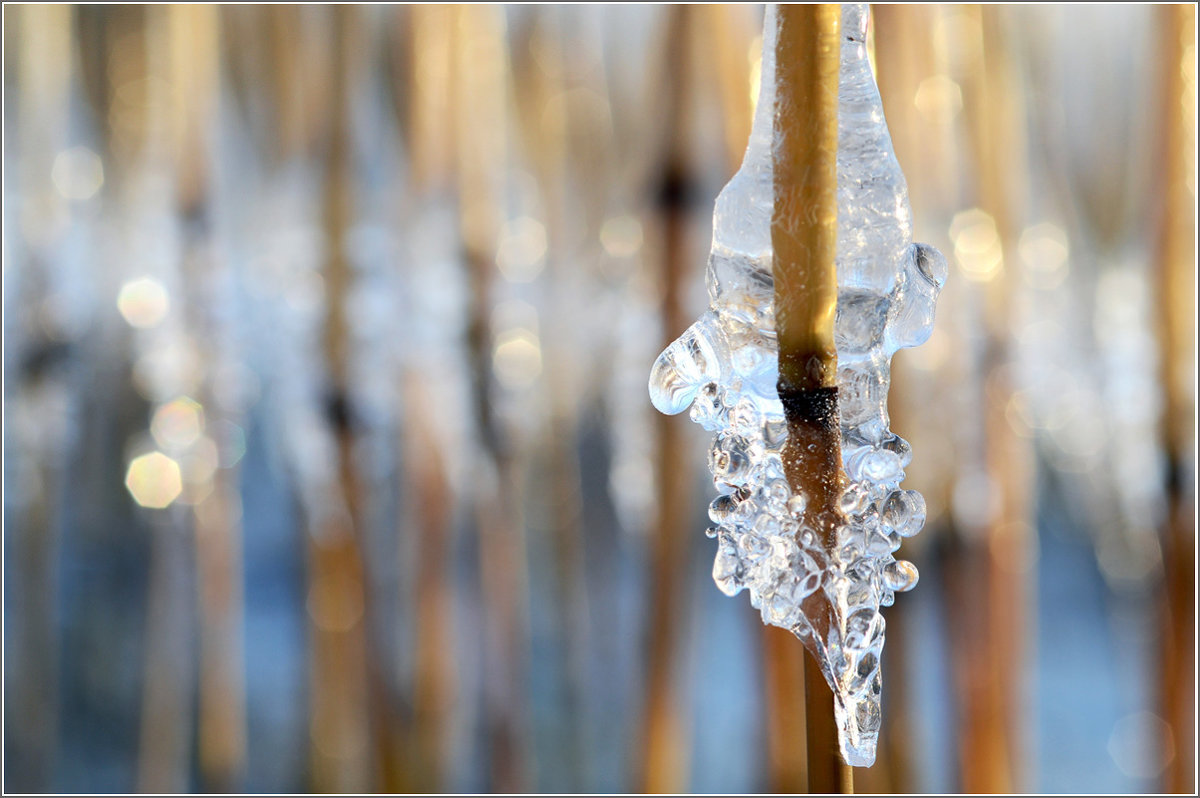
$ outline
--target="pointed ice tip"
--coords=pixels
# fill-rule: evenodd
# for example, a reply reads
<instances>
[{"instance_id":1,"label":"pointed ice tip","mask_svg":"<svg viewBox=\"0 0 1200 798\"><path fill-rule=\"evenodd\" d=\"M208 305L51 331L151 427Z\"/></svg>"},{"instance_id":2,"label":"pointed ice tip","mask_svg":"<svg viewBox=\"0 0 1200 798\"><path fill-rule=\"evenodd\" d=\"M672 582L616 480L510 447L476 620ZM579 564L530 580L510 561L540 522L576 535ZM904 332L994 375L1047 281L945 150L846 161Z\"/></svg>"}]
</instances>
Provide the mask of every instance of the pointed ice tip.
<instances>
[{"instance_id":1,"label":"pointed ice tip","mask_svg":"<svg viewBox=\"0 0 1200 798\"><path fill-rule=\"evenodd\" d=\"M844 696L835 691L835 714L838 728L839 746L842 757L847 764L854 767L869 767L874 763L881 722L881 709L878 699L870 696Z\"/></svg>"},{"instance_id":2,"label":"pointed ice tip","mask_svg":"<svg viewBox=\"0 0 1200 798\"><path fill-rule=\"evenodd\" d=\"M854 767L869 767L874 764L876 756L876 752L873 746L868 749L864 748L857 748L848 744L843 743L841 750L842 755L847 765Z\"/></svg>"}]
</instances>

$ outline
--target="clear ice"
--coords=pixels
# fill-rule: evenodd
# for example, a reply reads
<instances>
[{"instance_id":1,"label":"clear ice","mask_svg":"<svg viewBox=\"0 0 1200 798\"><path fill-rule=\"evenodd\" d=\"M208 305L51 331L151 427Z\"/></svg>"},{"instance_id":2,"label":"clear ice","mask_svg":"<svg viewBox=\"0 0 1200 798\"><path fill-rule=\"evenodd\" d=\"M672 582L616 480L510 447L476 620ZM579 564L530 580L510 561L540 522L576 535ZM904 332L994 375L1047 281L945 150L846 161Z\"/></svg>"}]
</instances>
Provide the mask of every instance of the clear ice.
<instances>
[{"instance_id":1,"label":"clear ice","mask_svg":"<svg viewBox=\"0 0 1200 798\"><path fill-rule=\"evenodd\" d=\"M881 723L881 657L885 625L879 607L892 605L895 593L913 589L919 576L912 563L893 557L904 538L917 534L925 522L925 502L918 492L899 488L912 453L907 442L890 431L886 402L892 353L925 342L931 333L936 300L947 274L946 260L931 246L913 243L906 183L894 154L866 50L867 5L846 3L843 7L838 123L838 302L835 325L842 457L846 480L841 505L844 523L827 539L802 523L805 496L793 494L784 476L781 453L788 431L777 392L778 358L774 321L771 235L775 9L769 6L764 27L761 89L749 145L741 167L715 201L713 242L706 275L710 303L708 310L657 358L648 385L655 408L669 415L689 409L691 419L715 434L708 462L719 495L710 503L711 536L718 540L713 575L718 587L731 597L745 588L765 623L790 629L815 656L833 692L842 754L848 765L872 765Z\"/></svg>"}]
</instances>

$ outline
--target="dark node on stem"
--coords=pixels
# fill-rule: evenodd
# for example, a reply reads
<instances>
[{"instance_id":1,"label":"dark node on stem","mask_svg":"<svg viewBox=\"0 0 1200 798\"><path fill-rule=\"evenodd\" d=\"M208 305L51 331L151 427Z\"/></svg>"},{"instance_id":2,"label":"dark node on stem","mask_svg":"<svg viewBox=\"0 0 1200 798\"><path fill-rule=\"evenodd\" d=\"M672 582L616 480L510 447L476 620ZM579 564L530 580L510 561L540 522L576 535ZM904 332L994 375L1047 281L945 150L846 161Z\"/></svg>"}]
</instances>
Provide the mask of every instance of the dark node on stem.
<instances>
[{"instance_id":1,"label":"dark node on stem","mask_svg":"<svg viewBox=\"0 0 1200 798\"><path fill-rule=\"evenodd\" d=\"M1187 472L1182 466L1177 457L1171 456L1167 458L1165 481L1167 496L1174 499L1182 496L1188 484L1186 480Z\"/></svg>"},{"instance_id":2,"label":"dark node on stem","mask_svg":"<svg viewBox=\"0 0 1200 798\"><path fill-rule=\"evenodd\" d=\"M354 426L354 415L349 398L344 391L334 388L327 391L325 406L327 419L332 427L339 432L351 432Z\"/></svg>"},{"instance_id":3,"label":"dark node on stem","mask_svg":"<svg viewBox=\"0 0 1200 798\"><path fill-rule=\"evenodd\" d=\"M23 357L20 364L20 371L24 379L35 382L59 367L69 362L72 351L71 345L65 342L57 341L48 341L32 348Z\"/></svg>"},{"instance_id":4,"label":"dark node on stem","mask_svg":"<svg viewBox=\"0 0 1200 798\"><path fill-rule=\"evenodd\" d=\"M842 487L841 474L840 437L836 386L823 386L805 389L790 388L782 378L777 387L785 412L789 434L781 457L786 477L793 490L806 496L808 501L805 519L818 533L827 547L833 545L833 532L842 521L838 504Z\"/></svg>"},{"instance_id":5,"label":"dark node on stem","mask_svg":"<svg viewBox=\"0 0 1200 798\"><path fill-rule=\"evenodd\" d=\"M784 407L785 416L790 427L795 424L802 424L827 432L836 432L838 428L838 387L822 387L806 389L798 389L790 386L781 378L777 385L778 394Z\"/></svg>"},{"instance_id":6,"label":"dark node on stem","mask_svg":"<svg viewBox=\"0 0 1200 798\"><path fill-rule=\"evenodd\" d=\"M660 177L660 181L654 193L656 206L663 212L683 212L702 200L703 196L700 188L679 163L671 162Z\"/></svg>"},{"instance_id":7,"label":"dark node on stem","mask_svg":"<svg viewBox=\"0 0 1200 798\"><path fill-rule=\"evenodd\" d=\"M180 218L183 223L184 233L191 241L207 237L211 228L208 204L200 196L189 196L180 202Z\"/></svg>"}]
</instances>

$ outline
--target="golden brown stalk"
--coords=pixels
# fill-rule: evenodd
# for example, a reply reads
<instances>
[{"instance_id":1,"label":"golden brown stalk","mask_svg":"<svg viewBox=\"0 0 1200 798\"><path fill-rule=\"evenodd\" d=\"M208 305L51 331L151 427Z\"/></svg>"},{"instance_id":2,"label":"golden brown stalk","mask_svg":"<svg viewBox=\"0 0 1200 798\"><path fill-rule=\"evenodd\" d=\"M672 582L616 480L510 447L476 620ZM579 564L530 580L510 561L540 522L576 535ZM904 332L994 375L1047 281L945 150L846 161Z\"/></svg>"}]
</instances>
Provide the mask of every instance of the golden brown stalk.
<instances>
[{"instance_id":1,"label":"golden brown stalk","mask_svg":"<svg viewBox=\"0 0 1200 798\"><path fill-rule=\"evenodd\" d=\"M323 274L330 312L326 319L322 345L333 384L329 412L339 450L339 470L333 475L343 494L333 491L324 513L306 514L307 595L305 604L309 618L309 788L317 792L358 792L369 788L366 656L363 567L356 543L352 512L358 496L352 470L346 470L348 409L343 398L346 337L342 307L350 276L342 245L349 219L348 156L344 114L330 118L323 111L333 105L329 64L344 52L344 20L339 16L331 47L324 41L327 9L273 6L252 9L259 24L249 26L265 38L266 49L251 77L266 95L258 101L270 109L260 138L267 162L275 168L298 157L325 165L324 228L330 244ZM305 47L310 27L322 29L321 47ZM323 157L317 151L322 134L328 137Z\"/></svg>"},{"instance_id":2,"label":"golden brown stalk","mask_svg":"<svg viewBox=\"0 0 1200 798\"><path fill-rule=\"evenodd\" d=\"M764 624L761 638L768 751L768 788L775 793L806 793L808 784L807 757L802 755L806 742L805 693L805 652L790 632ZM742 9L720 4L705 6L702 11L704 20L702 50L716 54L715 60L707 63L710 70L708 78L719 87L721 115L724 125L730 171L736 170L744 155L751 127L753 107L750 91L750 65L747 49L751 37L737 23Z\"/></svg>"},{"instance_id":3,"label":"golden brown stalk","mask_svg":"<svg viewBox=\"0 0 1200 798\"><path fill-rule=\"evenodd\" d=\"M689 470L678 466L687 458L682 427L664 415L655 418L655 477L659 493L652 531L650 568L652 575L649 603L647 667L643 716L643 739L637 777L640 790L649 793L676 793L686 789L689 747L688 732L678 691L678 667L681 645L679 620L685 613L681 565L686 559L690 495ZM668 11L663 67L663 136L666 141L656 188L662 271L662 327L668 338L688 324L684 301L683 280L686 273L686 203L690 182L685 119L689 74L687 66L688 41L696 9L681 5Z\"/></svg>"},{"instance_id":4,"label":"golden brown stalk","mask_svg":"<svg viewBox=\"0 0 1200 798\"><path fill-rule=\"evenodd\" d=\"M445 473L438 441L430 424L430 398L424 380L411 371L404 378L404 445L407 500L417 508L415 558L417 564L414 658L413 711L411 726L412 754L406 760L408 782L415 791L436 793L444 782L448 728L454 700L453 592L449 573L453 498Z\"/></svg>"},{"instance_id":5,"label":"golden brown stalk","mask_svg":"<svg viewBox=\"0 0 1200 798\"><path fill-rule=\"evenodd\" d=\"M246 725L243 675L244 663L241 641L242 631L242 575L240 514L233 505L238 501L236 490L237 469L221 470L214 473L212 492L194 511L194 526L200 617L200 656L198 753L201 778L208 788L219 791L235 791L246 755Z\"/></svg>"},{"instance_id":6,"label":"golden brown stalk","mask_svg":"<svg viewBox=\"0 0 1200 798\"><path fill-rule=\"evenodd\" d=\"M379 776L384 790L392 789L391 741L378 673L371 669L369 613L371 604L359 537L361 482L355 466L353 415L349 387L350 333L345 309L352 278L346 242L352 219L350 113L350 94L360 43L356 8L340 5L332 10L332 42L328 138L325 144L324 221L328 253L323 272L327 298L323 345L330 384L327 412L337 446L336 501L320 518L311 518L309 608L314 623L311 721L312 788L318 791L355 792L372 788Z\"/></svg>"},{"instance_id":7,"label":"golden brown stalk","mask_svg":"<svg viewBox=\"0 0 1200 798\"><path fill-rule=\"evenodd\" d=\"M154 517L147 605L153 609L147 617L145 651L146 675L143 686L137 783L138 791L156 793L173 792L186 787L194 720L190 698L195 676L190 622L195 606L187 591L193 572L188 536L193 532L186 509L178 505ZM157 164L175 177L177 210L182 214L191 208L185 200L196 193L183 188L190 181L194 186L204 175L202 166L187 175L179 163L184 157L185 148L198 140L188 136L188 106L171 100L166 91L159 87L155 115L146 120L149 151L164 159ZM148 70L179 81L182 59L173 55L178 48L187 49L190 44L177 22L177 13L168 7L157 7L145 16Z\"/></svg>"},{"instance_id":8,"label":"golden brown stalk","mask_svg":"<svg viewBox=\"0 0 1200 798\"><path fill-rule=\"evenodd\" d=\"M1173 732L1175 755L1168 765L1161 790L1187 794L1195 792L1195 536L1195 495L1184 479L1189 442L1194 440L1194 406L1189 397L1189 381L1193 379L1196 272L1195 231L1195 115L1196 111L1195 10L1194 5L1168 5L1161 10L1162 39L1165 43L1164 116L1165 124L1162 167L1164 203L1159 251L1158 290L1161 313L1158 328L1161 356L1161 375L1165 405L1161 435L1168 462L1167 511L1163 536L1165 575L1165 625L1162 650L1161 714Z\"/></svg>"},{"instance_id":9,"label":"golden brown stalk","mask_svg":"<svg viewBox=\"0 0 1200 798\"><path fill-rule=\"evenodd\" d=\"M148 590L145 665L137 779L137 790L144 793L164 794L186 790L193 721L189 697L194 675L190 637L192 630L187 621L193 608L186 589L191 567L185 530L187 526L183 508L175 507L153 520L151 527L151 559Z\"/></svg>"},{"instance_id":10,"label":"golden brown stalk","mask_svg":"<svg viewBox=\"0 0 1200 798\"><path fill-rule=\"evenodd\" d=\"M877 79L897 158L907 178L912 207L924 209L925 225L914 219L920 237L926 240L937 234L932 228L947 221L948 202L956 201L957 190L949 189L951 176L956 174L957 149L954 143L954 87L946 73L947 52L931 35L937 10L922 5L872 5L872 27L875 32ZM884 648L883 671L889 674L884 719L875 766L861 773L859 787L863 792L902 793L911 791L912 729L908 674L909 656L904 645L890 645ZM942 415L917 412L934 404L935 381L918 372L907 356L893 358L889 394L891 429L922 451L948 445L937 425ZM931 527L952 477L952 457L921 457L906 470L908 482L928 500ZM888 639L904 639L913 606L902 600L887 612ZM938 543L934 529L911 542L922 548ZM916 41L930 41L930 46L913 47ZM921 96L923 108L918 108L916 98Z\"/></svg>"},{"instance_id":11,"label":"golden brown stalk","mask_svg":"<svg viewBox=\"0 0 1200 798\"><path fill-rule=\"evenodd\" d=\"M6 523L5 539L11 546L11 568L22 575L9 584L8 602L24 609L22 622L8 625L6 698L9 702L5 726L6 739L11 748L7 783L15 790L49 791L54 774L58 732L59 633L56 564L59 545L55 503L64 475L57 446L42 441L28 469L36 473L33 490L13 491L24 494L14 523ZM63 145L70 106L72 29L73 10L70 6L29 5L4 8L6 57L15 61L15 69L6 69L6 79L16 73L17 98L15 120L18 168L12 170L25 211L19 217L28 252L21 260L35 269L50 256L42 248L55 242L48 230L67 213L63 198L55 192L50 176L59 147ZM20 374L25 401L35 404L44 385L57 378L27 367ZM49 351L53 342L33 331L26 351ZM37 298L27 287L26 303Z\"/></svg>"},{"instance_id":12,"label":"golden brown stalk","mask_svg":"<svg viewBox=\"0 0 1200 798\"><path fill-rule=\"evenodd\" d=\"M711 59L704 59L709 71L708 79L716 85L719 95L726 148L731 167L736 170L745 152L752 125L752 104L750 92L750 65L748 49L752 38L749 32L748 17L745 7L726 4L710 4L698 9L703 21L701 45L704 52L713 54Z\"/></svg>"},{"instance_id":13,"label":"golden brown stalk","mask_svg":"<svg viewBox=\"0 0 1200 798\"><path fill-rule=\"evenodd\" d=\"M788 438L783 454L784 471L794 493L806 496L805 522L813 527L829 549L838 521L842 479L837 401L837 356L833 338L836 304L838 78L840 63L840 6L833 4L780 6L778 10L774 167L775 197L771 233L774 261L776 330L779 344L779 392L788 424ZM853 792L852 771L840 758L831 691L812 662L805 669L809 792Z\"/></svg>"},{"instance_id":14,"label":"golden brown stalk","mask_svg":"<svg viewBox=\"0 0 1200 798\"><path fill-rule=\"evenodd\" d=\"M408 10L412 34L412 73L409 92L412 109L409 114L408 138L415 184L419 190L444 189L454 172L454 147L457 140L454 85L455 75L454 60L455 30L457 15L453 7L439 5L415 5Z\"/></svg>"},{"instance_id":15,"label":"golden brown stalk","mask_svg":"<svg viewBox=\"0 0 1200 798\"><path fill-rule=\"evenodd\" d=\"M571 192L572 184L588 185L587 177L578 174L586 165L603 163L594 120L567 100L583 81L567 79L571 59L561 43L567 32L555 22L560 14L548 10L540 18L524 51L529 55L513 62L516 115L537 180L543 207L547 245L544 281L551 307L540 319L545 393L549 401L549 418L541 433L549 473L547 498L553 509L549 522L549 542L554 562L557 645L565 687L562 713L576 720L559 737L556 749L570 780L566 786L572 790L581 789L587 749L588 614L584 552L582 490L578 459L578 416L574 388L577 356L573 340L575 296L570 293L579 271L573 256L579 243L573 234L577 229L591 231L600 227L596 212L606 207L605 191ZM601 187L606 176L594 175Z\"/></svg>"},{"instance_id":16,"label":"golden brown stalk","mask_svg":"<svg viewBox=\"0 0 1200 798\"><path fill-rule=\"evenodd\" d=\"M523 791L530 780L532 755L528 730L526 681L528 626L526 544L520 502L522 483L518 454L497 412L492 367L493 338L490 327L495 273L495 247L499 224L501 164L504 160L507 99L505 44L502 20L498 9L462 5L454 10L452 73L453 160L457 168L460 227L470 287L468 341L476 424L486 455L478 465L479 490L474 498L480 545L480 578L486 603L485 694L492 790L503 792Z\"/></svg>"},{"instance_id":17,"label":"golden brown stalk","mask_svg":"<svg viewBox=\"0 0 1200 798\"><path fill-rule=\"evenodd\" d=\"M807 666L805 649L788 630L764 624L762 643L766 705L765 709L768 752L768 792L784 794L808 793L809 777L805 752L807 748L807 730L806 673L817 669Z\"/></svg>"},{"instance_id":18,"label":"golden brown stalk","mask_svg":"<svg viewBox=\"0 0 1200 798\"><path fill-rule=\"evenodd\" d=\"M779 392L787 413L789 438L783 461L790 485L808 498L808 513L821 524L815 528L825 533L832 529L838 515L837 504L840 497L840 444L837 421L837 355L834 343L834 324L837 301L836 251L837 241L837 92L840 57L840 7L833 3L808 6L780 5L778 19L775 133L775 203L771 226L774 260L776 328L779 348Z\"/></svg>"},{"instance_id":19,"label":"golden brown stalk","mask_svg":"<svg viewBox=\"0 0 1200 798\"><path fill-rule=\"evenodd\" d=\"M210 495L194 508L193 519L199 615L199 654L198 751L200 778L207 789L233 790L245 758L245 715L241 642L241 529L231 505L236 496L235 471L216 470ZM208 5L176 5L167 7L171 83L175 87L171 135L177 206L181 217L187 221L182 268L185 286L200 293L211 269L208 215L210 192L209 132L214 128L218 83L218 9ZM209 343L215 338L207 333L208 320L193 312L188 322L198 330L197 339ZM206 343L206 360L217 358L217 353ZM204 404L212 406L206 394Z\"/></svg>"},{"instance_id":20,"label":"golden brown stalk","mask_svg":"<svg viewBox=\"0 0 1200 798\"><path fill-rule=\"evenodd\" d=\"M409 641L413 648L412 711L399 735L404 742L405 783L412 790L433 793L444 789L450 728L456 700L453 628L453 590L447 570L451 564L453 490L448 482L429 392L417 366L408 366L402 375L401 449L404 454L401 489L405 503L417 507L416 512L400 520L400 534L412 540L404 554L415 562L415 602L411 612L415 631ZM450 114L452 100L451 43L454 9L443 6L422 5L405 8L393 20L396 48L391 70L395 92L393 110L413 172L414 203L434 201L450 182L453 135Z\"/></svg>"},{"instance_id":21,"label":"golden brown stalk","mask_svg":"<svg viewBox=\"0 0 1200 798\"><path fill-rule=\"evenodd\" d=\"M1030 549L1036 545L1030 498L1031 453L1027 442L1015 434L1006 414L1015 388L1005 367L1011 360L1011 324L1018 273L1001 262L994 278L984 286L986 347L980 367L989 390L984 391L982 419L985 467L997 491L997 511L987 525L984 541L967 547L963 557L978 561L965 567L979 574L978 584L984 585L983 601L960 601L968 615L964 623L973 630L966 648L965 721L961 737L963 788L969 792L1009 792L1020 787L1021 778L1016 752L1020 750L1021 665L1028 642L1028 609L1033 603L1034 585L1027 568ZM1003 35L1003 10L993 7L967 6L965 12L974 51L963 81L964 107L977 179L977 205L994 219L1002 253L1013 252L1019 226L1014 210L1019 199L1028 193L1019 176L1025 173L1024 128L1017 103L1016 76Z\"/></svg>"}]
</instances>

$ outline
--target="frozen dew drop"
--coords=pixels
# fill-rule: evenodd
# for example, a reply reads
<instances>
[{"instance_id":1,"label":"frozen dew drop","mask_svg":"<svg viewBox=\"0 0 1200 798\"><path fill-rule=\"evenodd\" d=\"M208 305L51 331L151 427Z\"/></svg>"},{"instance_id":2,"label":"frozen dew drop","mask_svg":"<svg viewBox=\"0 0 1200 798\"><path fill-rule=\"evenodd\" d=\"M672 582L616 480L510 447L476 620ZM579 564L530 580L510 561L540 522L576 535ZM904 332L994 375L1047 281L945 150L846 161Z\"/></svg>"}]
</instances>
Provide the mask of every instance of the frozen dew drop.
<instances>
[{"instance_id":1,"label":"frozen dew drop","mask_svg":"<svg viewBox=\"0 0 1200 798\"><path fill-rule=\"evenodd\" d=\"M880 516L881 523L903 537L909 537L919 532L925 521L926 509L924 498L915 490L898 490L892 492L885 501L881 509Z\"/></svg>"},{"instance_id":2,"label":"frozen dew drop","mask_svg":"<svg viewBox=\"0 0 1200 798\"><path fill-rule=\"evenodd\" d=\"M659 356L652 370L649 388L651 400L657 410L668 415L675 415L687 408L695 397L698 386L687 380L685 376L676 366L669 350Z\"/></svg>"},{"instance_id":3,"label":"frozen dew drop","mask_svg":"<svg viewBox=\"0 0 1200 798\"><path fill-rule=\"evenodd\" d=\"M851 613L847 619L844 640L845 647L854 650L861 650L866 649L874 645L883 633L884 627L884 621L882 615L870 607L859 609Z\"/></svg>"},{"instance_id":4,"label":"frozen dew drop","mask_svg":"<svg viewBox=\"0 0 1200 798\"><path fill-rule=\"evenodd\" d=\"M889 563L883 570L883 577L885 588L895 592L905 592L915 587L919 578L918 570L912 563L904 560L896 560Z\"/></svg>"},{"instance_id":5,"label":"frozen dew drop","mask_svg":"<svg viewBox=\"0 0 1200 798\"><path fill-rule=\"evenodd\" d=\"M738 487L746 483L750 463L749 444L744 437L734 434L722 434L717 436L709 454L709 467L716 484Z\"/></svg>"},{"instance_id":6,"label":"frozen dew drop","mask_svg":"<svg viewBox=\"0 0 1200 798\"><path fill-rule=\"evenodd\" d=\"M718 495L710 504L709 509L709 517L715 524L723 524L730 518L737 506L737 502L730 494Z\"/></svg>"},{"instance_id":7,"label":"frozen dew drop","mask_svg":"<svg viewBox=\"0 0 1200 798\"><path fill-rule=\"evenodd\" d=\"M710 432L714 432L723 428L727 419L726 409L721 399L719 388L716 383L709 382L702 386L696 394L692 403L689 415L691 420Z\"/></svg>"},{"instance_id":8,"label":"frozen dew drop","mask_svg":"<svg viewBox=\"0 0 1200 798\"><path fill-rule=\"evenodd\" d=\"M751 533L746 533L741 536L738 542L738 551L744 561L751 562L756 562L766 556L770 548L765 538L757 534Z\"/></svg>"},{"instance_id":9,"label":"frozen dew drop","mask_svg":"<svg viewBox=\"0 0 1200 798\"><path fill-rule=\"evenodd\" d=\"M883 533L882 528L877 526L870 531L867 538L867 553L872 556L882 558L889 556L894 550L892 542L887 535Z\"/></svg>"},{"instance_id":10,"label":"frozen dew drop","mask_svg":"<svg viewBox=\"0 0 1200 798\"><path fill-rule=\"evenodd\" d=\"M774 480L770 480L767 486L767 495L772 502L783 504L790 500L790 492L786 482L780 478Z\"/></svg>"},{"instance_id":11,"label":"frozen dew drop","mask_svg":"<svg viewBox=\"0 0 1200 798\"><path fill-rule=\"evenodd\" d=\"M914 243L914 256L917 267L923 277L933 286L939 289L944 286L949 272L948 262L943 254L935 248L927 244L921 243Z\"/></svg>"},{"instance_id":12,"label":"frozen dew drop","mask_svg":"<svg viewBox=\"0 0 1200 798\"><path fill-rule=\"evenodd\" d=\"M703 334L703 321L694 324L659 356L654 365L649 382L649 390L652 402L659 411L669 415L679 414L691 404L701 386L720 378L716 352Z\"/></svg>"},{"instance_id":13,"label":"frozen dew drop","mask_svg":"<svg viewBox=\"0 0 1200 798\"><path fill-rule=\"evenodd\" d=\"M744 588L742 579L744 575L744 567L737 555L736 547L721 536L721 543L714 561L713 572L713 578L719 589L727 595L734 596Z\"/></svg>"},{"instance_id":14,"label":"frozen dew drop","mask_svg":"<svg viewBox=\"0 0 1200 798\"><path fill-rule=\"evenodd\" d=\"M847 516L852 516L861 514L866 507L869 497L868 493L861 485L855 484L850 484L843 493L839 505L842 513Z\"/></svg>"}]
</instances>

